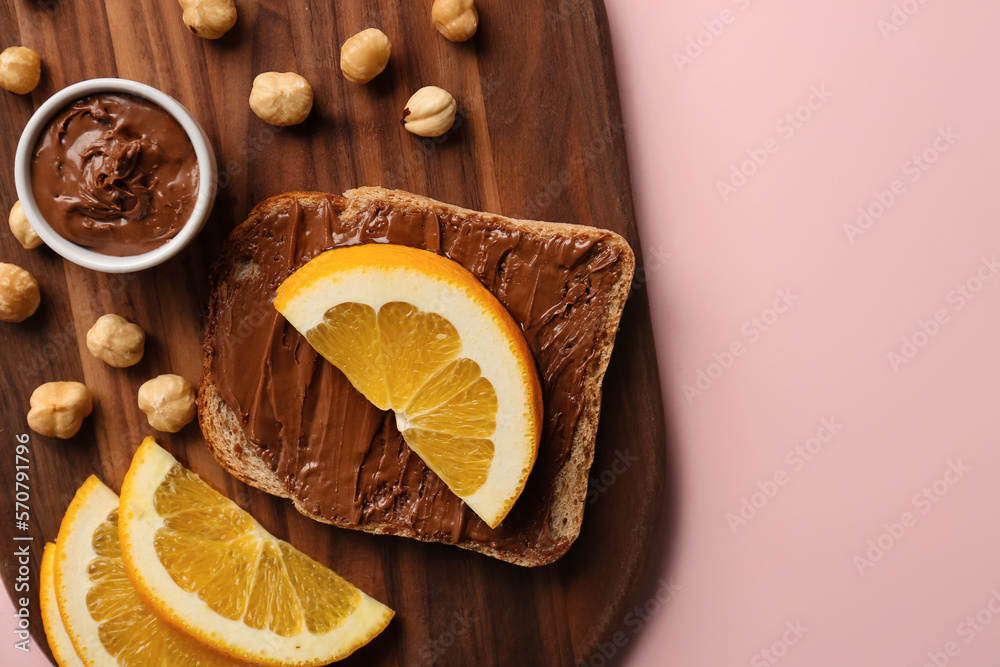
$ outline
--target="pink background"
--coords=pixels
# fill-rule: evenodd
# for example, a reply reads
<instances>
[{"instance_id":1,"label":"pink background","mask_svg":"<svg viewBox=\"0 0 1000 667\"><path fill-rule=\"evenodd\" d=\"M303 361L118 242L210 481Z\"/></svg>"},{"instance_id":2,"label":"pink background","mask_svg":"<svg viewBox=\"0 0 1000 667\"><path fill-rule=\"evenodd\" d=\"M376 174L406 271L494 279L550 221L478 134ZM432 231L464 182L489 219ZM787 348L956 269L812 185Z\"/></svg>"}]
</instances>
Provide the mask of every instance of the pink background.
<instances>
[{"instance_id":1,"label":"pink background","mask_svg":"<svg viewBox=\"0 0 1000 667\"><path fill-rule=\"evenodd\" d=\"M1000 653L999 595L1000 539L990 510L1000 505L997 329L1000 323L1000 265L1000 201L995 197L997 175L1000 5L993 0L839 0L835 4L786 0L608 0L670 435L668 446L670 502L641 610L624 619L619 644L602 647L625 665L922 665L994 666ZM23 659L5 630L0 657L24 665L46 664ZM859 207L871 210L871 222L856 228ZM0 627L13 625L5 604ZM675 61L693 41L688 62ZM606 664L599 654L588 665Z\"/></svg>"}]
</instances>

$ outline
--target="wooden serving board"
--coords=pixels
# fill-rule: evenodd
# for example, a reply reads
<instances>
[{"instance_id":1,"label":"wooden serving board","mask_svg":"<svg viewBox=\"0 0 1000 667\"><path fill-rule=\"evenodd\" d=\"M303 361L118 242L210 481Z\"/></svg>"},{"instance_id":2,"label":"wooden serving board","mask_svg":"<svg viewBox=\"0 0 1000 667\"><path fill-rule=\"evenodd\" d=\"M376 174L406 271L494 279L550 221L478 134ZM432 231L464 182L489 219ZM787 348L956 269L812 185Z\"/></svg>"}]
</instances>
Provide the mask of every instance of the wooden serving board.
<instances>
[{"instance_id":1,"label":"wooden serving board","mask_svg":"<svg viewBox=\"0 0 1000 667\"><path fill-rule=\"evenodd\" d=\"M582 663L622 620L643 572L663 503L665 433L659 383L641 262L607 377L591 494L581 536L567 555L555 565L529 570L450 547L338 529L300 517L291 504L247 487L223 473L203 444L195 423L173 436L153 433L136 405L137 388L147 378L170 371L198 380L209 269L226 235L257 202L290 189L340 192L362 184L401 188L467 207L519 217L579 223L611 229L625 236L640 256L607 18L601 0L479 0L481 28L472 42L455 45L442 38L430 24L430 2L238 0L239 22L221 41L203 41L187 31L173 0L137 0L128 2L1 0L0 48L19 43L38 50L45 65L41 84L29 98L0 91L0 205L5 213L16 199L11 167L19 134L34 109L59 88L86 78L116 76L152 84L178 99L200 119L217 151L222 185L211 221L192 246L168 264L135 275L102 275L65 262L46 248L25 252L3 228L0 258L31 270L41 284L44 302L38 313L24 323L0 325L4 382L0 394L0 573L7 589L17 599L13 536L30 536L30 629L39 646L46 646L38 614L38 567L44 542L55 539L60 520L75 490L92 472L118 491L133 452L144 435L154 434L165 447L260 520L267 527L399 612L386 632L346 662L359 665L569 665ZM77 437L65 442L30 434L29 530L15 528L15 450L18 434L27 433L28 398L36 385L53 380L83 380L96 396L95 411ZM310 81L317 95L311 117L301 126L278 131L251 115L247 101L253 77L267 70L297 71ZM132 369L114 370L88 355L83 337L95 318L108 311L127 316L149 332L145 359ZM413 91L433 83L456 96L461 110L458 126L442 141L417 139L399 125L402 110ZM389 70L367 87L347 83L339 72L339 46L350 34L374 25L393 41Z\"/></svg>"}]
</instances>

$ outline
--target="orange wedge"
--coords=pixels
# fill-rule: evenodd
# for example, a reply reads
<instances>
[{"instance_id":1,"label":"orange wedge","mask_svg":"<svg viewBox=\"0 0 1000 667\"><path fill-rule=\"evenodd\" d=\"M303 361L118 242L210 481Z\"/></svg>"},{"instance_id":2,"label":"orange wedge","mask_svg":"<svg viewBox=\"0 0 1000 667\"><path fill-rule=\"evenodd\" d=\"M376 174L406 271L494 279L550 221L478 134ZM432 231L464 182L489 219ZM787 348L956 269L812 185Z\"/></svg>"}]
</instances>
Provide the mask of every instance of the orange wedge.
<instances>
[{"instance_id":1,"label":"orange wedge","mask_svg":"<svg viewBox=\"0 0 1000 667\"><path fill-rule=\"evenodd\" d=\"M374 638L387 626L394 612L287 543L272 536L251 516L186 469L148 437L136 452L122 487L119 531L125 568L141 597L161 618L228 656L267 665L323 665L345 657Z\"/></svg>"},{"instance_id":2,"label":"orange wedge","mask_svg":"<svg viewBox=\"0 0 1000 667\"><path fill-rule=\"evenodd\" d=\"M220 667L245 664L216 653L162 621L141 600L126 575L119 546L118 529L119 500L117 495L92 475L77 492L61 524L54 557L54 588L60 616L77 655L87 667L105 667L157 665L163 667ZM58 641L56 632L49 632L50 641L66 659L72 657Z\"/></svg>"},{"instance_id":3,"label":"orange wedge","mask_svg":"<svg viewBox=\"0 0 1000 667\"><path fill-rule=\"evenodd\" d=\"M274 306L324 358L341 370L359 392L380 409L392 410L404 440L445 484L491 527L498 526L522 492L537 455L542 419L541 391L533 359L520 328L494 296L462 265L431 252L397 245L371 244L331 250L318 256L288 278L278 289Z\"/></svg>"}]
</instances>

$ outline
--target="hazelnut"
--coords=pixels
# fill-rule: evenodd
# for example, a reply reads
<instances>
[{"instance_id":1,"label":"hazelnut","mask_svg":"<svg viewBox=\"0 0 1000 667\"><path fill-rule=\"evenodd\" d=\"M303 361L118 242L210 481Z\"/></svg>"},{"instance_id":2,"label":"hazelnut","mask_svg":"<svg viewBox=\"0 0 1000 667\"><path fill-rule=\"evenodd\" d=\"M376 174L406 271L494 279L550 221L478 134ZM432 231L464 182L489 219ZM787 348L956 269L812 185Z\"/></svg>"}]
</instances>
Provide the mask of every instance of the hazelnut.
<instances>
[{"instance_id":1,"label":"hazelnut","mask_svg":"<svg viewBox=\"0 0 1000 667\"><path fill-rule=\"evenodd\" d=\"M476 33L478 26L478 14L475 8L474 0L435 0L432 7L432 19L435 26L442 35L452 42L463 42L468 40Z\"/></svg>"},{"instance_id":2,"label":"hazelnut","mask_svg":"<svg viewBox=\"0 0 1000 667\"><path fill-rule=\"evenodd\" d=\"M84 384L77 382L48 382L36 388L30 398L30 410L27 415L27 421L30 428L41 435L66 439L70 438L78 432L84 418L91 414L93 405L91 393Z\"/></svg>"},{"instance_id":3,"label":"hazelnut","mask_svg":"<svg viewBox=\"0 0 1000 667\"><path fill-rule=\"evenodd\" d=\"M172 374L164 374L145 382L138 391L138 406L145 413L151 427L159 431L175 433L193 420L196 414L195 393L190 383L183 377Z\"/></svg>"},{"instance_id":4,"label":"hazelnut","mask_svg":"<svg viewBox=\"0 0 1000 667\"><path fill-rule=\"evenodd\" d=\"M417 91L408 101L403 116L403 125L411 133L425 137L435 137L445 134L453 125L456 117L457 107L456 101L450 93L438 87L428 86Z\"/></svg>"},{"instance_id":5,"label":"hazelnut","mask_svg":"<svg viewBox=\"0 0 1000 667\"><path fill-rule=\"evenodd\" d=\"M340 66L345 78L354 83L361 84L367 83L383 72L389 61L391 53L391 44L387 36L381 30L370 28L356 34L345 42L341 50Z\"/></svg>"},{"instance_id":6,"label":"hazelnut","mask_svg":"<svg viewBox=\"0 0 1000 667\"><path fill-rule=\"evenodd\" d=\"M15 46L5 49L0 55L0 87L17 94L28 94L38 85L41 74L41 63L38 53L26 47Z\"/></svg>"},{"instance_id":7,"label":"hazelnut","mask_svg":"<svg viewBox=\"0 0 1000 667\"><path fill-rule=\"evenodd\" d=\"M179 4L184 9L182 18L185 24L196 36L208 39L218 39L234 26L237 20L237 12L233 0L179 0Z\"/></svg>"},{"instance_id":8,"label":"hazelnut","mask_svg":"<svg viewBox=\"0 0 1000 667\"><path fill-rule=\"evenodd\" d=\"M306 79L295 73L264 72L255 78L249 101L251 108L260 119L274 126L286 126L298 124L304 121L311 111L313 100L313 91Z\"/></svg>"},{"instance_id":9,"label":"hazelnut","mask_svg":"<svg viewBox=\"0 0 1000 667\"><path fill-rule=\"evenodd\" d=\"M34 249L44 243L31 226L24 212L20 200L16 201L9 214L9 225L12 233L25 249Z\"/></svg>"},{"instance_id":10,"label":"hazelnut","mask_svg":"<svg viewBox=\"0 0 1000 667\"><path fill-rule=\"evenodd\" d=\"M124 368L134 365L140 361L144 352L145 333L141 327L116 314L105 314L98 319L88 332L86 338L87 347L93 356L116 368Z\"/></svg>"},{"instance_id":11,"label":"hazelnut","mask_svg":"<svg viewBox=\"0 0 1000 667\"><path fill-rule=\"evenodd\" d=\"M37 309L40 304L40 292L38 283L30 273L15 265L7 263L0 263L0 320L7 322L20 322L31 316Z\"/></svg>"}]
</instances>

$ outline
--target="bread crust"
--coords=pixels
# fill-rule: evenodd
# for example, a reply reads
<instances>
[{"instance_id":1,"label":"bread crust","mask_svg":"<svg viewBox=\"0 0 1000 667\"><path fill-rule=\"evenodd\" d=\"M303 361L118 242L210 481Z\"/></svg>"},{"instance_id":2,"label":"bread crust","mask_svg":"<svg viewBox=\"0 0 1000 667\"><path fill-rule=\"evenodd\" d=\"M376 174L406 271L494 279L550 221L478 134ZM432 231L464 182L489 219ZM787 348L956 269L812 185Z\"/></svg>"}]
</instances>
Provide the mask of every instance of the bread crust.
<instances>
[{"instance_id":1,"label":"bread crust","mask_svg":"<svg viewBox=\"0 0 1000 667\"><path fill-rule=\"evenodd\" d=\"M543 555L515 553L479 543L462 543L457 545L507 562L530 567L548 564L562 556L579 534L586 502L589 471L593 461L601 401L601 386L610 358L622 313L629 294L635 267L634 253L624 238L611 232L586 226L513 219L498 215L473 211L406 192L375 187L361 187L332 198L342 222L354 223L371 204L391 205L397 209L432 210L441 215L474 216L492 226L544 238L556 236L592 239L599 238L619 251L621 274L610 290L608 302L595 344L596 351L585 374L583 404L566 461L556 476L549 514L549 531L564 543L563 549ZM286 207L292 199L305 206L331 200L330 194L312 192L290 192L266 199L252 210L247 220L232 231L214 269L203 353L203 370L198 397L199 422L207 445L216 459L229 473L249 485L273 495L290 499L301 514L318 521L377 534L389 534L433 542L441 540L420 536L410 527L367 522L359 525L329 520L309 512L256 452L256 448L245 436L239 417L220 397L212 372L217 302L220 294L233 287L233 281L240 269L238 253L242 240L255 230L263 218Z\"/></svg>"}]
</instances>

